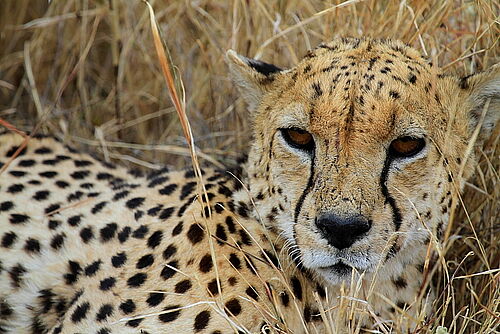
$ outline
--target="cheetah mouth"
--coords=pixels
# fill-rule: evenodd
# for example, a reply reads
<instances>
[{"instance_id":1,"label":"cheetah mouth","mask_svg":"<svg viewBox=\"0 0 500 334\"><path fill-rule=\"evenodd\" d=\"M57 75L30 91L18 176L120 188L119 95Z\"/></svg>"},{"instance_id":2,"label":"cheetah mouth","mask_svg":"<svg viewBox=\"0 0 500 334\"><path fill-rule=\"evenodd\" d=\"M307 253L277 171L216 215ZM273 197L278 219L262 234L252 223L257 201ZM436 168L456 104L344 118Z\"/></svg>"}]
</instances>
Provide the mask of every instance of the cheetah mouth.
<instances>
[{"instance_id":1,"label":"cheetah mouth","mask_svg":"<svg viewBox=\"0 0 500 334\"><path fill-rule=\"evenodd\" d=\"M335 274L339 276L344 276L351 275L351 273L354 268L353 266L347 264L342 261L338 261L338 262L332 265L324 267L322 267L316 268L321 271Z\"/></svg>"}]
</instances>

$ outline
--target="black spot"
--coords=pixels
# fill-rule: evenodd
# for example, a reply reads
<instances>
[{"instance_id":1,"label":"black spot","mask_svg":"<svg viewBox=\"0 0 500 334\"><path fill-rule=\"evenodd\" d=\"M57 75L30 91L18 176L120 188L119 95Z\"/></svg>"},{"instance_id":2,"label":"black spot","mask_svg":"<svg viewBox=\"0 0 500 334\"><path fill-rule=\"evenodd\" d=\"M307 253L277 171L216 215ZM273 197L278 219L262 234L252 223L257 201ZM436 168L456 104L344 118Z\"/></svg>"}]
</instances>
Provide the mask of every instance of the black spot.
<instances>
[{"instance_id":1,"label":"black spot","mask_svg":"<svg viewBox=\"0 0 500 334\"><path fill-rule=\"evenodd\" d=\"M204 273L206 273L210 271L212 269L213 265L212 258L210 254L207 254L203 256L199 263L199 270Z\"/></svg>"},{"instance_id":2,"label":"black spot","mask_svg":"<svg viewBox=\"0 0 500 334\"><path fill-rule=\"evenodd\" d=\"M234 277L230 277L228 280L229 285L230 283L230 286L235 286L237 283L238 282L237 278L233 276Z\"/></svg>"},{"instance_id":3,"label":"black spot","mask_svg":"<svg viewBox=\"0 0 500 334\"><path fill-rule=\"evenodd\" d=\"M271 252L267 250L264 250L265 253L269 259L275 267L279 269L280 268L280 264L276 256ZM264 259L266 259L266 256L264 256L264 254L262 254Z\"/></svg>"},{"instance_id":4,"label":"black spot","mask_svg":"<svg viewBox=\"0 0 500 334\"><path fill-rule=\"evenodd\" d=\"M414 74L410 74L409 79L408 79L411 84L415 84L417 79L417 78Z\"/></svg>"},{"instance_id":5,"label":"black spot","mask_svg":"<svg viewBox=\"0 0 500 334\"><path fill-rule=\"evenodd\" d=\"M147 213L148 215L153 217L158 215L158 214L163 207L163 204L160 204L147 210Z\"/></svg>"},{"instance_id":6,"label":"black spot","mask_svg":"<svg viewBox=\"0 0 500 334\"><path fill-rule=\"evenodd\" d=\"M92 165L92 162L87 160L74 160L74 163L75 167L84 167Z\"/></svg>"},{"instance_id":7,"label":"black spot","mask_svg":"<svg viewBox=\"0 0 500 334\"><path fill-rule=\"evenodd\" d=\"M56 234L52 239L50 245L54 250L58 250L63 246L66 235L63 233L59 233L61 234Z\"/></svg>"},{"instance_id":8,"label":"black spot","mask_svg":"<svg viewBox=\"0 0 500 334\"><path fill-rule=\"evenodd\" d=\"M96 333L99 334L111 334L111 330L108 328L102 328Z\"/></svg>"},{"instance_id":9,"label":"black spot","mask_svg":"<svg viewBox=\"0 0 500 334\"><path fill-rule=\"evenodd\" d=\"M124 302L121 303L119 307L121 311L125 314L129 314L134 312L136 309L135 303L130 299L129 299Z\"/></svg>"},{"instance_id":10,"label":"black spot","mask_svg":"<svg viewBox=\"0 0 500 334\"><path fill-rule=\"evenodd\" d=\"M176 320L180 315L180 309L179 311L180 305L173 305L165 308L164 308L163 312L159 316L159 320L163 322L171 322Z\"/></svg>"},{"instance_id":11,"label":"black spot","mask_svg":"<svg viewBox=\"0 0 500 334\"><path fill-rule=\"evenodd\" d=\"M389 96L395 99L399 99L400 98L400 94L397 92L392 90L389 92Z\"/></svg>"},{"instance_id":12,"label":"black spot","mask_svg":"<svg viewBox=\"0 0 500 334\"><path fill-rule=\"evenodd\" d=\"M107 204L107 202L106 201L102 201L94 206L91 210L92 215L93 214L96 214L100 212Z\"/></svg>"},{"instance_id":13,"label":"black spot","mask_svg":"<svg viewBox=\"0 0 500 334\"><path fill-rule=\"evenodd\" d=\"M102 241L105 242L111 240L115 235L118 228L118 225L115 223L110 223L108 224L100 230L100 236Z\"/></svg>"},{"instance_id":14,"label":"black spot","mask_svg":"<svg viewBox=\"0 0 500 334\"><path fill-rule=\"evenodd\" d=\"M210 319L210 312L206 310L204 310L196 315L194 322L194 331L197 332L201 331L207 327Z\"/></svg>"},{"instance_id":15,"label":"black spot","mask_svg":"<svg viewBox=\"0 0 500 334\"><path fill-rule=\"evenodd\" d=\"M137 269L142 269L151 266L154 262L154 257L152 254L148 254L143 256L137 261L136 266Z\"/></svg>"},{"instance_id":16,"label":"black spot","mask_svg":"<svg viewBox=\"0 0 500 334\"><path fill-rule=\"evenodd\" d=\"M229 259L229 260L231 264L235 269L240 270L241 268L241 262L237 255L233 253L231 253Z\"/></svg>"},{"instance_id":17,"label":"black spot","mask_svg":"<svg viewBox=\"0 0 500 334\"><path fill-rule=\"evenodd\" d=\"M76 180L80 180L86 178L90 173L91 172L87 170L84 170L80 171L76 171L70 174L71 177Z\"/></svg>"},{"instance_id":18,"label":"black spot","mask_svg":"<svg viewBox=\"0 0 500 334\"><path fill-rule=\"evenodd\" d=\"M58 204L52 204L45 208L44 213L50 215L54 214L56 211L60 209L60 205Z\"/></svg>"},{"instance_id":19,"label":"black spot","mask_svg":"<svg viewBox=\"0 0 500 334\"><path fill-rule=\"evenodd\" d=\"M169 279L170 278L175 275L177 271L175 269L179 268L178 267L178 262L176 261L171 261L163 268L160 274L161 277L165 280Z\"/></svg>"},{"instance_id":20,"label":"black spot","mask_svg":"<svg viewBox=\"0 0 500 334\"><path fill-rule=\"evenodd\" d=\"M236 231L236 226L232 217L231 216L227 216L225 222L228 227L229 232L231 233L235 233Z\"/></svg>"},{"instance_id":21,"label":"black spot","mask_svg":"<svg viewBox=\"0 0 500 334\"><path fill-rule=\"evenodd\" d=\"M136 229L132 234L133 237L137 239L143 239L146 235L148 233L149 229L146 225L142 225Z\"/></svg>"},{"instance_id":22,"label":"black spot","mask_svg":"<svg viewBox=\"0 0 500 334\"><path fill-rule=\"evenodd\" d=\"M196 182L191 182L187 183L182 187L180 196L180 200L183 200L190 195L195 188L197 184Z\"/></svg>"},{"instance_id":23,"label":"black spot","mask_svg":"<svg viewBox=\"0 0 500 334\"><path fill-rule=\"evenodd\" d=\"M298 278L297 277L293 277L291 280L292 286L292 290L295 296L298 300L302 300L302 287L300 282Z\"/></svg>"},{"instance_id":24,"label":"black spot","mask_svg":"<svg viewBox=\"0 0 500 334\"><path fill-rule=\"evenodd\" d=\"M4 234L2 238L2 242L1 243L2 247L8 248L12 246L16 241L17 239L17 235L13 232L12 231Z\"/></svg>"},{"instance_id":25,"label":"black spot","mask_svg":"<svg viewBox=\"0 0 500 334\"><path fill-rule=\"evenodd\" d=\"M130 320L126 323L127 325L128 326L132 327L134 328L139 326L143 319L141 318L137 319ZM148 333L145 331L141 330L140 334L144 333Z\"/></svg>"},{"instance_id":26,"label":"black spot","mask_svg":"<svg viewBox=\"0 0 500 334\"><path fill-rule=\"evenodd\" d=\"M234 298L233 298L225 304L225 306L230 313L235 316L237 316L240 314L241 310L241 306L238 300Z\"/></svg>"},{"instance_id":27,"label":"black spot","mask_svg":"<svg viewBox=\"0 0 500 334\"><path fill-rule=\"evenodd\" d=\"M55 295L50 289L44 289L39 291L39 295L38 297L40 300L42 307L42 313L44 314L48 313L51 309L54 303L53 297L54 299Z\"/></svg>"},{"instance_id":28,"label":"black spot","mask_svg":"<svg viewBox=\"0 0 500 334\"><path fill-rule=\"evenodd\" d=\"M108 180L113 178L113 175L105 172L101 172L99 173L98 173L96 177L97 177L97 180Z\"/></svg>"},{"instance_id":29,"label":"black spot","mask_svg":"<svg viewBox=\"0 0 500 334\"><path fill-rule=\"evenodd\" d=\"M246 203L241 201L239 202L238 203L238 214L243 217L246 218L248 217L249 209Z\"/></svg>"},{"instance_id":30,"label":"black spot","mask_svg":"<svg viewBox=\"0 0 500 334\"><path fill-rule=\"evenodd\" d=\"M252 245L252 240L248 234L244 229L241 229L239 232L240 237L243 244L248 246Z\"/></svg>"},{"instance_id":31,"label":"black spot","mask_svg":"<svg viewBox=\"0 0 500 334\"><path fill-rule=\"evenodd\" d=\"M227 241L227 235L225 229L221 224L217 224L216 231L215 233L216 237L223 241ZM219 244L223 244L223 243L219 241L218 240Z\"/></svg>"},{"instance_id":32,"label":"black spot","mask_svg":"<svg viewBox=\"0 0 500 334\"><path fill-rule=\"evenodd\" d=\"M193 245L194 244L198 243L203 240L205 234L204 231L199 224L195 223L191 225L187 233L187 236Z\"/></svg>"},{"instance_id":33,"label":"black spot","mask_svg":"<svg viewBox=\"0 0 500 334\"><path fill-rule=\"evenodd\" d=\"M192 284L189 279L188 279L181 281L176 284L174 289L176 293L184 293L188 291L191 288Z\"/></svg>"},{"instance_id":34,"label":"black spot","mask_svg":"<svg viewBox=\"0 0 500 334\"><path fill-rule=\"evenodd\" d=\"M323 93L323 92L319 83L317 82L312 84L312 89L313 87L314 93L313 98L317 98L321 96Z\"/></svg>"},{"instance_id":35,"label":"black spot","mask_svg":"<svg viewBox=\"0 0 500 334\"><path fill-rule=\"evenodd\" d=\"M13 146L7 151L6 156L7 157L13 157L16 152L20 147L21 146ZM25 154L26 152L26 147L24 147L19 153L17 156L20 156Z\"/></svg>"},{"instance_id":36,"label":"black spot","mask_svg":"<svg viewBox=\"0 0 500 334\"><path fill-rule=\"evenodd\" d=\"M60 225L61 223L60 221L51 219L50 221L49 219L48 225L49 229L53 230L57 229Z\"/></svg>"},{"instance_id":37,"label":"black spot","mask_svg":"<svg viewBox=\"0 0 500 334\"><path fill-rule=\"evenodd\" d=\"M149 237L147 243L148 247L152 248L153 249L157 247L161 242L163 236L163 232L161 231L156 231Z\"/></svg>"},{"instance_id":38,"label":"black spot","mask_svg":"<svg viewBox=\"0 0 500 334\"><path fill-rule=\"evenodd\" d=\"M129 195L130 192L127 190L123 190L123 191L116 193L113 198L113 201L117 201L124 198Z\"/></svg>"},{"instance_id":39,"label":"black spot","mask_svg":"<svg viewBox=\"0 0 500 334\"><path fill-rule=\"evenodd\" d=\"M183 228L183 223L182 221L180 222L176 225L172 231L172 236L174 236L178 235L182 232Z\"/></svg>"},{"instance_id":40,"label":"black spot","mask_svg":"<svg viewBox=\"0 0 500 334\"><path fill-rule=\"evenodd\" d=\"M113 306L110 304L105 304L101 306L96 316L96 320L99 322L103 321L105 319L113 314Z\"/></svg>"},{"instance_id":41,"label":"black spot","mask_svg":"<svg viewBox=\"0 0 500 334\"><path fill-rule=\"evenodd\" d=\"M406 303L402 301L398 301L396 305L397 305L397 307L401 309L405 309L407 306L407 304Z\"/></svg>"},{"instance_id":42,"label":"black spot","mask_svg":"<svg viewBox=\"0 0 500 334\"><path fill-rule=\"evenodd\" d=\"M253 286L249 286L245 291L248 296L257 301L258 301L259 298L256 290Z\"/></svg>"},{"instance_id":43,"label":"black spot","mask_svg":"<svg viewBox=\"0 0 500 334\"><path fill-rule=\"evenodd\" d=\"M67 201L70 202L78 200L84 195L84 193L80 191L75 191L75 192L67 196Z\"/></svg>"},{"instance_id":44,"label":"black spot","mask_svg":"<svg viewBox=\"0 0 500 334\"><path fill-rule=\"evenodd\" d=\"M31 159L25 159L27 160L23 160L19 161L18 166L23 167L31 167L36 164L36 161Z\"/></svg>"},{"instance_id":45,"label":"black spot","mask_svg":"<svg viewBox=\"0 0 500 334\"><path fill-rule=\"evenodd\" d=\"M24 185L20 184L13 184L7 188L7 192L13 194L21 192L24 188Z\"/></svg>"},{"instance_id":46,"label":"black spot","mask_svg":"<svg viewBox=\"0 0 500 334\"><path fill-rule=\"evenodd\" d=\"M10 171L9 174L15 177L21 177L26 175L27 173L23 171Z\"/></svg>"},{"instance_id":47,"label":"black spot","mask_svg":"<svg viewBox=\"0 0 500 334\"><path fill-rule=\"evenodd\" d=\"M11 210L14 206L13 202L11 201L7 201L0 203L0 212L3 212Z\"/></svg>"},{"instance_id":48,"label":"black spot","mask_svg":"<svg viewBox=\"0 0 500 334\"><path fill-rule=\"evenodd\" d=\"M164 250L163 255L163 259L166 260L167 260L175 254L177 250L177 249L173 244L171 245L170 245Z\"/></svg>"},{"instance_id":49,"label":"black spot","mask_svg":"<svg viewBox=\"0 0 500 334\"><path fill-rule=\"evenodd\" d=\"M113 277L109 277L100 281L100 285L99 286L100 290L105 291L107 291L114 287L116 283L116 279Z\"/></svg>"},{"instance_id":50,"label":"black spot","mask_svg":"<svg viewBox=\"0 0 500 334\"><path fill-rule=\"evenodd\" d=\"M137 197L131 199L126 202L126 206L130 209L135 209L139 207L144 203L145 199L144 197Z\"/></svg>"},{"instance_id":51,"label":"black spot","mask_svg":"<svg viewBox=\"0 0 500 334\"><path fill-rule=\"evenodd\" d=\"M92 238L93 240L94 234L91 227L84 227L80 232L80 236L82 240L84 243L88 243Z\"/></svg>"},{"instance_id":52,"label":"black spot","mask_svg":"<svg viewBox=\"0 0 500 334\"><path fill-rule=\"evenodd\" d=\"M159 305L165 298L165 294L163 293L158 293L154 292L156 293L150 293L149 296L146 301L149 306L153 307Z\"/></svg>"},{"instance_id":53,"label":"black spot","mask_svg":"<svg viewBox=\"0 0 500 334\"><path fill-rule=\"evenodd\" d=\"M86 318L88 310L89 310L90 306L91 305L87 302L85 302L80 305L76 307L76 308L71 316L71 319L73 323L77 323L81 321Z\"/></svg>"},{"instance_id":54,"label":"black spot","mask_svg":"<svg viewBox=\"0 0 500 334\"><path fill-rule=\"evenodd\" d=\"M283 306L287 307L289 304L290 299L288 294L287 292L284 292L280 293L280 298L283 305Z\"/></svg>"},{"instance_id":55,"label":"black spot","mask_svg":"<svg viewBox=\"0 0 500 334\"><path fill-rule=\"evenodd\" d=\"M87 266L84 270L84 274L89 277L94 276L99 269L100 269L100 264L101 266L102 262L101 260L96 260L98 261L95 261L91 264Z\"/></svg>"},{"instance_id":56,"label":"black spot","mask_svg":"<svg viewBox=\"0 0 500 334\"><path fill-rule=\"evenodd\" d=\"M28 252L33 253L39 253L40 251L40 242L37 240L33 238L28 238L25 243L24 249Z\"/></svg>"},{"instance_id":57,"label":"black spot","mask_svg":"<svg viewBox=\"0 0 500 334\"><path fill-rule=\"evenodd\" d=\"M53 166L59 163L60 161L57 159L46 159L41 162L45 165L48 165Z\"/></svg>"},{"instance_id":58,"label":"black spot","mask_svg":"<svg viewBox=\"0 0 500 334\"><path fill-rule=\"evenodd\" d=\"M130 227L129 226L125 226L118 234L118 241L119 239L120 243L123 243L128 240L129 237L131 233L132 232Z\"/></svg>"},{"instance_id":59,"label":"black spot","mask_svg":"<svg viewBox=\"0 0 500 334\"><path fill-rule=\"evenodd\" d=\"M170 184L159 190L159 193L162 195L170 195L176 190L178 186L175 184Z\"/></svg>"},{"instance_id":60,"label":"black spot","mask_svg":"<svg viewBox=\"0 0 500 334\"><path fill-rule=\"evenodd\" d=\"M67 221L69 225L74 227L79 225L81 221L82 216L80 215L76 215L71 217L67 219Z\"/></svg>"},{"instance_id":61,"label":"black spot","mask_svg":"<svg viewBox=\"0 0 500 334\"><path fill-rule=\"evenodd\" d=\"M4 301L0 301L0 319L6 319L10 317L13 313L13 310L8 303Z\"/></svg>"},{"instance_id":62,"label":"black spot","mask_svg":"<svg viewBox=\"0 0 500 334\"><path fill-rule=\"evenodd\" d=\"M9 274L10 277L12 282L12 286L16 288L19 288L22 280L22 276L26 273L26 269L22 265L18 263L18 264L14 266L10 269Z\"/></svg>"},{"instance_id":63,"label":"black spot","mask_svg":"<svg viewBox=\"0 0 500 334\"><path fill-rule=\"evenodd\" d=\"M49 148L44 146L43 146L39 148L34 151L35 154L50 154L54 152Z\"/></svg>"},{"instance_id":64,"label":"black spot","mask_svg":"<svg viewBox=\"0 0 500 334\"><path fill-rule=\"evenodd\" d=\"M65 280L66 284L71 285L75 283L78 279L78 276L82 273L82 269L79 263L75 261L68 261L69 273L64 274L63 276Z\"/></svg>"},{"instance_id":65,"label":"black spot","mask_svg":"<svg viewBox=\"0 0 500 334\"><path fill-rule=\"evenodd\" d=\"M141 286L142 285L143 285L147 278L147 274L145 273L137 273L129 278L127 281L127 285L132 288L136 288Z\"/></svg>"},{"instance_id":66,"label":"black spot","mask_svg":"<svg viewBox=\"0 0 500 334\"><path fill-rule=\"evenodd\" d=\"M218 189L218 192L222 195L223 195L227 197L231 197L232 196L232 192L229 188L224 185L220 185Z\"/></svg>"},{"instance_id":67,"label":"black spot","mask_svg":"<svg viewBox=\"0 0 500 334\"><path fill-rule=\"evenodd\" d=\"M163 209L161 213L160 214L159 218L163 220L165 220L171 217L173 213L175 208L174 207L171 207Z\"/></svg>"},{"instance_id":68,"label":"black spot","mask_svg":"<svg viewBox=\"0 0 500 334\"><path fill-rule=\"evenodd\" d=\"M401 276L397 278L392 280L393 284L399 289L403 289L407 287L407 281Z\"/></svg>"},{"instance_id":69,"label":"black spot","mask_svg":"<svg viewBox=\"0 0 500 334\"><path fill-rule=\"evenodd\" d=\"M43 172L39 173L40 176L46 178L51 178L55 177L58 173L54 171L45 171L47 172Z\"/></svg>"},{"instance_id":70,"label":"black spot","mask_svg":"<svg viewBox=\"0 0 500 334\"><path fill-rule=\"evenodd\" d=\"M218 294L219 293L217 281L218 280L214 279L208 283L207 286L208 291L214 296Z\"/></svg>"},{"instance_id":71,"label":"black spot","mask_svg":"<svg viewBox=\"0 0 500 334\"><path fill-rule=\"evenodd\" d=\"M38 201L42 201L47 199L49 196L50 192L48 191L42 190L44 191L38 191L33 195L33 199Z\"/></svg>"},{"instance_id":72,"label":"black spot","mask_svg":"<svg viewBox=\"0 0 500 334\"><path fill-rule=\"evenodd\" d=\"M158 185L160 185L164 183L169 180L169 177L167 176L162 176L160 177L154 178L148 185L149 188L152 188Z\"/></svg>"},{"instance_id":73,"label":"black spot","mask_svg":"<svg viewBox=\"0 0 500 334\"><path fill-rule=\"evenodd\" d=\"M113 267L118 268L124 265L127 259L126 253L124 252L117 253L117 254L111 258L111 262L113 266Z\"/></svg>"},{"instance_id":74,"label":"black spot","mask_svg":"<svg viewBox=\"0 0 500 334\"><path fill-rule=\"evenodd\" d=\"M79 186L82 188L88 190L94 188L94 184L92 183L90 183L86 182L88 183L83 183Z\"/></svg>"},{"instance_id":75,"label":"black spot","mask_svg":"<svg viewBox=\"0 0 500 334\"><path fill-rule=\"evenodd\" d=\"M29 216L22 214L11 214L9 220L11 224L23 224L27 222L30 218Z\"/></svg>"}]
</instances>

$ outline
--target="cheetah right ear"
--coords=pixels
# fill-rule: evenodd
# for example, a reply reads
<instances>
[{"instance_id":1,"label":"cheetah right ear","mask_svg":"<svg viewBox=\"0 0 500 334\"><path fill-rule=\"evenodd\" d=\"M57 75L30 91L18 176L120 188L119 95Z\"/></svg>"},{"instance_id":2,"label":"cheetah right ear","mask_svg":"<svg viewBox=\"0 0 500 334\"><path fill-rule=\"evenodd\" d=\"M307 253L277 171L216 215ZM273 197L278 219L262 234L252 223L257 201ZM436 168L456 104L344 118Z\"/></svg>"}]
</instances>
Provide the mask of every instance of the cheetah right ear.
<instances>
[{"instance_id":1,"label":"cheetah right ear","mask_svg":"<svg viewBox=\"0 0 500 334\"><path fill-rule=\"evenodd\" d=\"M226 58L229 66L231 77L236 84L240 92L247 103L251 111L255 111L260 103L263 95L270 90L275 75L281 71L281 69L271 64L249 58L239 55L233 50L228 50L226 54Z\"/></svg>"},{"instance_id":2,"label":"cheetah right ear","mask_svg":"<svg viewBox=\"0 0 500 334\"><path fill-rule=\"evenodd\" d=\"M460 88L466 91L467 95L466 111L468 111L468 116L471 130L473 131L478 125L484 111L485 112L484 119L481 125L478 141L480 143L489 137L492 131L500 120L500 64L496 64L485 71L461 79L460 84ZM488 107L486 111L484 107Z\"/></svg>"}]
</instances>

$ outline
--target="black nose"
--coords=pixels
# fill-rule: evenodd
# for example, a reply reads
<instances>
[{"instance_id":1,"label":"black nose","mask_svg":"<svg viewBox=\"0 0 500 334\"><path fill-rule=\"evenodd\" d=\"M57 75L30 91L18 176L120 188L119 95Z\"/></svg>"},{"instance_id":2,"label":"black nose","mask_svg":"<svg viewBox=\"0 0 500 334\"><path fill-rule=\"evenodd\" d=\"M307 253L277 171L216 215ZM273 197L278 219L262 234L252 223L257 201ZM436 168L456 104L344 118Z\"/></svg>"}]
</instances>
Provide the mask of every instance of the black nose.
<instances>
[{"instance_id":1,"label":"black nose","mask_svg":"<svg viewBox=\"0 0 500 334\"><path fill-rule=\"evenodd\" d=\"M361 216L341 217L332 213L327 213L319 216L316 220L316 224L318 228L329 243L331 245L338 249L342 249L350 247L354 242L362 237L371 227L371 222Z\"/></svg>"}]
</instances>

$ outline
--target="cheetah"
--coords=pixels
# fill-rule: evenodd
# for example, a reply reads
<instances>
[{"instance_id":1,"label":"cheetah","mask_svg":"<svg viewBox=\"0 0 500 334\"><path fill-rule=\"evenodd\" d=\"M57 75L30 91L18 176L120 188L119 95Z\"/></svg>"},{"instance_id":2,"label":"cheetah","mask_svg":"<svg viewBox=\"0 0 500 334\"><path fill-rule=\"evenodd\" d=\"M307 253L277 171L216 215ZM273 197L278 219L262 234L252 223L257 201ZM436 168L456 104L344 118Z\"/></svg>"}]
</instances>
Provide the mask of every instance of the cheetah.
<instances>
[{"instance_id":1,"label":"cheetah","mask_svg":"<svg viewBox=\"0 0 500 334\"><path fill-rule=\"evenodd\" d=\"M417 51L399 41L345 38L319 45L290 70L228 52L227 59L232 77L248 106L253 122L253 142L241 172L204 168L199 176L192 170L171 171L164 169L145 175L106 163L60 142L57 138L34 134L30 136L9 132L0 134L0 333L307 333L332 331L349 317L334 314L347 290L358 290L357 300L363 300L371 319L360 319L364 326L391 328L376 319L389 319L399 312L427 312L433 293L424 289L424 270L430 244L439 241L463 183L473 172L476 161L469 138L476 137L479 144L492 133L500 114L500 66L462 79L445 73L425 60ZM393 331L414 327L415 323L393 325Z\"/></svg>"}]
</instances>

